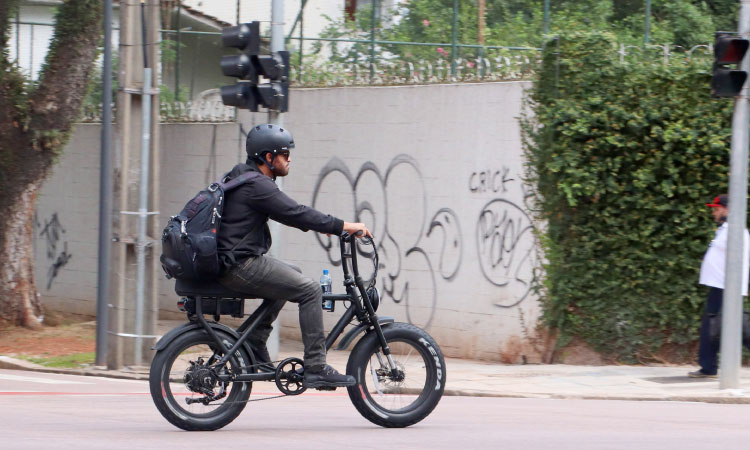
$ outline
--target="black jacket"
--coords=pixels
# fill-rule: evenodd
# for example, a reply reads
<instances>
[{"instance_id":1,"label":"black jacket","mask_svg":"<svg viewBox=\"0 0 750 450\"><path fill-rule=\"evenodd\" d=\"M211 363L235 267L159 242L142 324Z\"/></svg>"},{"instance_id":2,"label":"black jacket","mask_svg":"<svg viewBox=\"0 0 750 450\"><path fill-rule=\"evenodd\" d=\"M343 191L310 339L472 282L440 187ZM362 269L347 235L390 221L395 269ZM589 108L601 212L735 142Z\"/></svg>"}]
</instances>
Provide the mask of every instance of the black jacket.
<instances>
[{"instance_id":1,"label":"black jacket","mask_svg":"<svg viewBox=\"0 0 750 450\"><path fill-rule=\"evenodd\" d=\"M217 238L217 245L221 264L224 271L254 255L264 255L271 246L271 237L267 222L269 218L286 225L306 231L310 229L321 233L340 234L343 229L343 221L304 205L300 205L280 190L273 180L261 173L256 165L237 164L228 175L232 178L250 171L260 172L259 176L226 193L221 224ZM230 250L237 245L236 249Z\"/></svg>"}]
</instances>

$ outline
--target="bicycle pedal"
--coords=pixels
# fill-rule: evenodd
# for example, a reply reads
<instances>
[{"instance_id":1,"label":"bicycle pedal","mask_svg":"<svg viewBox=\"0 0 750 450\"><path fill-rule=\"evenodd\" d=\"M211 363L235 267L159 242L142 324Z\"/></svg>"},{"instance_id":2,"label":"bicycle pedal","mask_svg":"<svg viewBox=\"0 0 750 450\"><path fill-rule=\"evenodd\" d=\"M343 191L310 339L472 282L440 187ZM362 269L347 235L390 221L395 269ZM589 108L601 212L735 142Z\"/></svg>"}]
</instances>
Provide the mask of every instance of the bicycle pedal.
<instances>
[{"instance_id":1,"label":"bicycle pedal","mask_svg":"<svg viewBox=\"0 0 750 450\"><path fill-rule=\"evenodd\" d=\"M314 389L321 391L335 391L336 389L336 387L330 386L320 386L322 387L317 387Z\"/></svg>"}]
</instances>

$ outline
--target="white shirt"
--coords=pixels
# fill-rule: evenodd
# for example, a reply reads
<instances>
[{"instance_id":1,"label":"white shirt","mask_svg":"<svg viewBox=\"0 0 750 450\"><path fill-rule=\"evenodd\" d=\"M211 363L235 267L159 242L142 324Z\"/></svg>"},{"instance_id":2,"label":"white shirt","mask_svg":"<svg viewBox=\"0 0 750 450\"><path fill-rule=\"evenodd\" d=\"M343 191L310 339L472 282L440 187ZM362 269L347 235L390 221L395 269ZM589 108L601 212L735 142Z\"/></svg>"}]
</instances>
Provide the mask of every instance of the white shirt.
<instances>
[{"instance_id":1,"label":"white shirt","mask_svg":"<svg viewBox=\"0 0 750 450\"><path fill-rule=\"evenodd\" d=\"M716 234L704 256L701 266L699 283L706 286L724 289L725 283L726 249L727 247L728 225L725 221L716 231ZM748 291L748 278L750 266L750 235L745 228L744 235L743 270L742 295L747 295Z\"/></svg>"}]
</instances>

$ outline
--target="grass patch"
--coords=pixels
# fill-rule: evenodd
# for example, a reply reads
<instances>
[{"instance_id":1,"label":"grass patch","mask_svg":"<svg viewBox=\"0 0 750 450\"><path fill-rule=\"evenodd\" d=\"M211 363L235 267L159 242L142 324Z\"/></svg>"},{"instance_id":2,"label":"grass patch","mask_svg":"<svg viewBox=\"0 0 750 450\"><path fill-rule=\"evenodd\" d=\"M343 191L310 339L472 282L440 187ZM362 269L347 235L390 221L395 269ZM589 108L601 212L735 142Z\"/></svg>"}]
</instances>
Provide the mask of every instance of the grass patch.
<instances>
[{"instance_id":1,"label":"grass patch","mask_svg":"<svg viewBox=\"0 0 750 450\"><path fill-rule=\"evenodd\" d=\"M62 368L78 368L84 365L92 365L95 361L95 352L86 352L60 356L47 357L27 356L19 356L22 358L33 363L47 367Z\"/></svg>"}]
</instances>

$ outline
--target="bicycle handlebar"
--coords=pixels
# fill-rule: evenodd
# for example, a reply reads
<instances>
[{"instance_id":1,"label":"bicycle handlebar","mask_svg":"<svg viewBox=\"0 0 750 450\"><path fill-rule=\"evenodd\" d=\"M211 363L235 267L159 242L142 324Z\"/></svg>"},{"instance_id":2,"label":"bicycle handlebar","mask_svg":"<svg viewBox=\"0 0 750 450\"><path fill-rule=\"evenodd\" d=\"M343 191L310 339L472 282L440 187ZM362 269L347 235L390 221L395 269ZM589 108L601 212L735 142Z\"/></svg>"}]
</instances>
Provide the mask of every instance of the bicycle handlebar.
<instances>
[{"instance_id":1,"label":"bicycle handlebar","mask_svg":"<svg viewBox=\"0 0 750 450\"><path fill-rule=\"evenodd\" d=\"M373 256L371 259L373 260L374 270L372 278L367 289L368 289L374 286L376 282L378 269L378 261L379 261L376 244L373 237L364 236L363 230L353 234L343 231L340 236L341 260L345 276L349 275L347 266L344 259L351 258L352 270L354 277L359 277L359 273L357 261L357 247L355 238L364 240L366 244L372 245L373 251ZM346 245L348 242L350 250L348 256L346 253Z\"/></svg>"}]
</instances>

